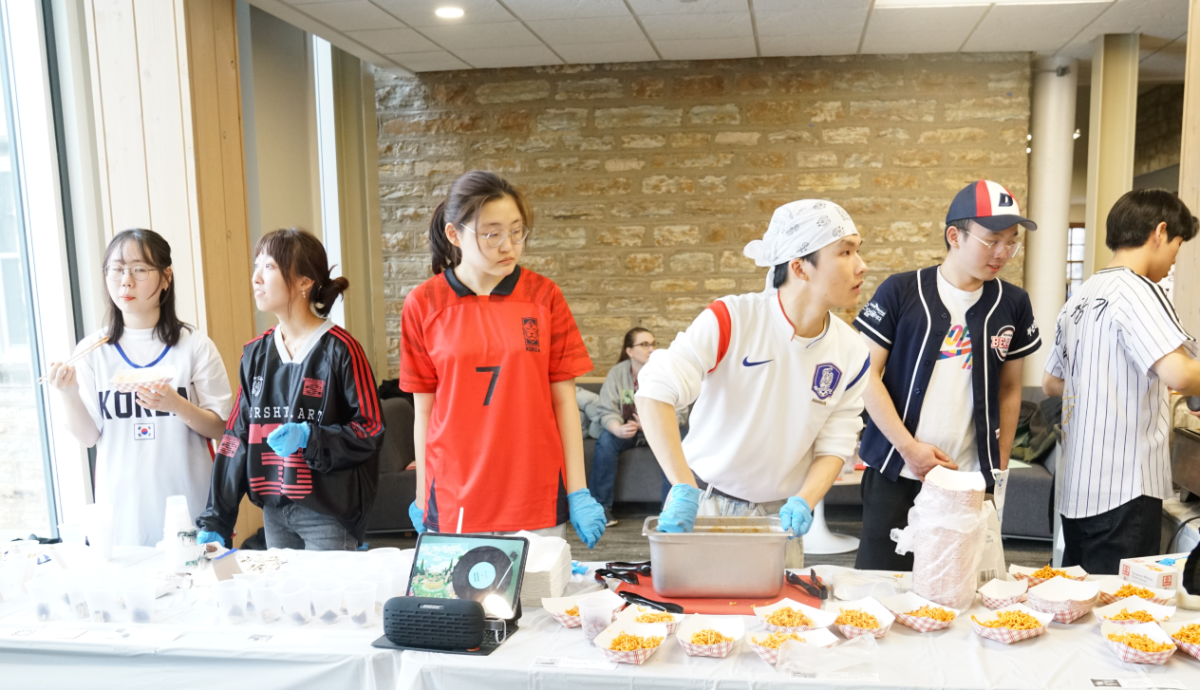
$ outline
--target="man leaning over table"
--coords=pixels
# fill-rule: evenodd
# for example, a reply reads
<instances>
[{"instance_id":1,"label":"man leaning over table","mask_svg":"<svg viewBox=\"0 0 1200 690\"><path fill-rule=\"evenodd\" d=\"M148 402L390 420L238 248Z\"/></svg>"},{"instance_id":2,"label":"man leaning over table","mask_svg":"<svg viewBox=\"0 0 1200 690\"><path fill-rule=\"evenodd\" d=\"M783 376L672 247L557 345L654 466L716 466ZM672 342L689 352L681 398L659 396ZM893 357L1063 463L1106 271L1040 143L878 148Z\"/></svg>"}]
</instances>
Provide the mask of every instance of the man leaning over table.
<instances>
[{"instance_id":1,"label":"man leaning over table","mask_svg":"<svg viewBox=\"0 0 1200 690\"><path fill-rule=\"evenodd\" d=\"M858 253L862 241L847 211L826 200L800 200L781 206L775 211L763 239L750 242L743 252L759 266L770 267L764 292L730 296L715 301L665 350L656 351L642 370L636 403L646 439L673 485L658 521L659 532L691 532L697 516L763 516L778 513L784 528L795 532L787 551L787 567L803 566L802 537L812 524L812 508L821 500L853 453L859 431L869 357L865 343L829 310L855 308L866 268ZM693 403L690 432L681 442L675 411Z\"/></svg>"}]
</instances>

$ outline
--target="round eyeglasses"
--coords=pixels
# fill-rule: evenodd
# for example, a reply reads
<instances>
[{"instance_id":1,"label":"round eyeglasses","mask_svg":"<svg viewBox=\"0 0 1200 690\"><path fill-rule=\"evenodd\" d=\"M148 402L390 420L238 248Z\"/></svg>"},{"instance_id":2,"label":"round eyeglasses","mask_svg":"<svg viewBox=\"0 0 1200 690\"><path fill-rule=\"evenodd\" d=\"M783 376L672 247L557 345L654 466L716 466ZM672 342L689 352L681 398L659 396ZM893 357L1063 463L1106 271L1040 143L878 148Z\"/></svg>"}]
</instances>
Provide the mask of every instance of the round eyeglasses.
<instances>
[{"instance_id":1,"label":"round eyeglasses","mask_svg":"<svg viewBox=\"0 0 1200 690\"><path fill-rule=\"evenodd\" d=\"M113 266L105 267L104 274L107 280L114 282L119 281L126 273L131 274L135 281L141 282L146 280L152 272L159 269L148 268L141 266L129 267Z\"/></svg>"},{"instance_id":2,"label":"round eyeglasses","mask_svg":"<svg viewBox=\"0 0 1200 690\"><path fill-rule=\"evenodd\" d=\"M531 233L531 229L525 226L522 226L507 232L491 232L480 234L475 229L462 224L461 228L476 234L491 248L495 248L502 245L506 237L510 240L513 245L518 245L524 242Z\"/></svg>"}]
</instances>

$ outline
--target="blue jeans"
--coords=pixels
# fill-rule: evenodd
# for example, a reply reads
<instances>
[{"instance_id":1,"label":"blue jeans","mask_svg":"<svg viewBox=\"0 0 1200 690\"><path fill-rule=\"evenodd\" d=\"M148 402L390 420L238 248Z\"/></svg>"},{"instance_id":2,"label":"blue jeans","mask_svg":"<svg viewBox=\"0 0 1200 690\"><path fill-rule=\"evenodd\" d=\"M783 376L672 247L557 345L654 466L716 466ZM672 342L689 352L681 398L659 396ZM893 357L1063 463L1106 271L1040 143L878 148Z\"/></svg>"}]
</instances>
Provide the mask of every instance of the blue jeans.
<instances>
[{"instance_id":1,"label":"blue jeans","mask_svg":"<svg viewBox=\"0 0 1200 690\"><path fill-rule=\"evenodd\" d=\"M336 518L321 514L295 503L290 503L281 507L263 506L265 535L268 548L281 548L301 550L355 550L358 546L357 539L347 531Z\"/></svg>"},{"instance_id":2,"label":"blue jeans","mask_svg":"<svg viewBox=\"0 0 1200 690\"><path fill-rule=\"evenodd\" d=\"M622 452L638 447L644 447L648 443L640 430L631 438L619 438L605 429L596 443L588 485L594 499L607 510L611 510L614 500L614 488L617 470L618 458ZM662 480L662 500L664 501L671 488L671 484L664 474ZM681 438L687 434L687 426L680 426Z\"/></svg>"}]
</instances>

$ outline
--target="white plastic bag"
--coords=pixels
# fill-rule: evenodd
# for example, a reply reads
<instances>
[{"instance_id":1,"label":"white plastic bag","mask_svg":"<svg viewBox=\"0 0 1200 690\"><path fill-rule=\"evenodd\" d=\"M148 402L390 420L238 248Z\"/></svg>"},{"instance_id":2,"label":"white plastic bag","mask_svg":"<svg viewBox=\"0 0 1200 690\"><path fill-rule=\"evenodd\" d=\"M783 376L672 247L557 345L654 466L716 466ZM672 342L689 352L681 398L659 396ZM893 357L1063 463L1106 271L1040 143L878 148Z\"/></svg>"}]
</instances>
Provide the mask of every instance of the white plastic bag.
<instances>
[{"instance_id":1,"label":"white plastic bag","mask_svg":"<svg viewBox=\"0 0 1200 690\"><path fill-rule=\"evenodd\" d=\"M977 584L978 572L986 541L987 515L982 509L985 484L983 477L977 473L961 473L938 467L927 474L922 489L909 512L907 527L903 530L895 529L890 533L899 554L914 553L913 592L940 605L958 609L966 608L973 600Z\"/></svg>"},{"instance_id":2,"label":"white plastic bag","mask_svg":"<svg viewBox=\"0 0 1200 690\"><path fill-rule=\"evenodd\" d=\"M878 644L875 636L867 634L859 636L830 648L822 648L805 645L794 641L785 641L781 646L776 668L784 672L810 674L832 673L863 664L870 664L878 653Z\"/></svg>"},{"instance_id":3,"label":"white plastic bag","mask_svg":"<svg viewBox=\"0 0 1200 690\"><path fill-rule=\"evenodd\" d=\"M990 501L985 503L983 510L985 514L986 527L985 544L979 568L976 589L994 579L1003 578L1007 571L1001 534L1001 525L996 509Z\"/></svg>"}]
</instances>

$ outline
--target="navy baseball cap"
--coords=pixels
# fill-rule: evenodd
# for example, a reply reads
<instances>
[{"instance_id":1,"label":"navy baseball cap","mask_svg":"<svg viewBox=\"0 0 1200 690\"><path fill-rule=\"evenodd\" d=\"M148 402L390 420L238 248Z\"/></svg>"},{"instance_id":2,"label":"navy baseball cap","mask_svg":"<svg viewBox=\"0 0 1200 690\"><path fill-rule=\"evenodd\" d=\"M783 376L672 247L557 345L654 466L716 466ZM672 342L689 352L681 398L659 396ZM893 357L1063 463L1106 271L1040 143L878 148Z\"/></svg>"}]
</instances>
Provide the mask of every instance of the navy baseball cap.
<instances>
[{"instance_id":1,"label":"navy baseball cap","mask_svg":"<svg viewBox=\"0 0 1200 690\"><path fill-rule=\"evenodd\" d=\"M988 229L995 232L1002 231L1014 225L1020 225L1029 230L1037 230L1037 224L1021 216L1018 204L1014 196L998 183L986 180L980 180L969 185L955 195L946 217L946 226L953 225L955 221L971 219Z\"/></svg>"}]
</instances>

